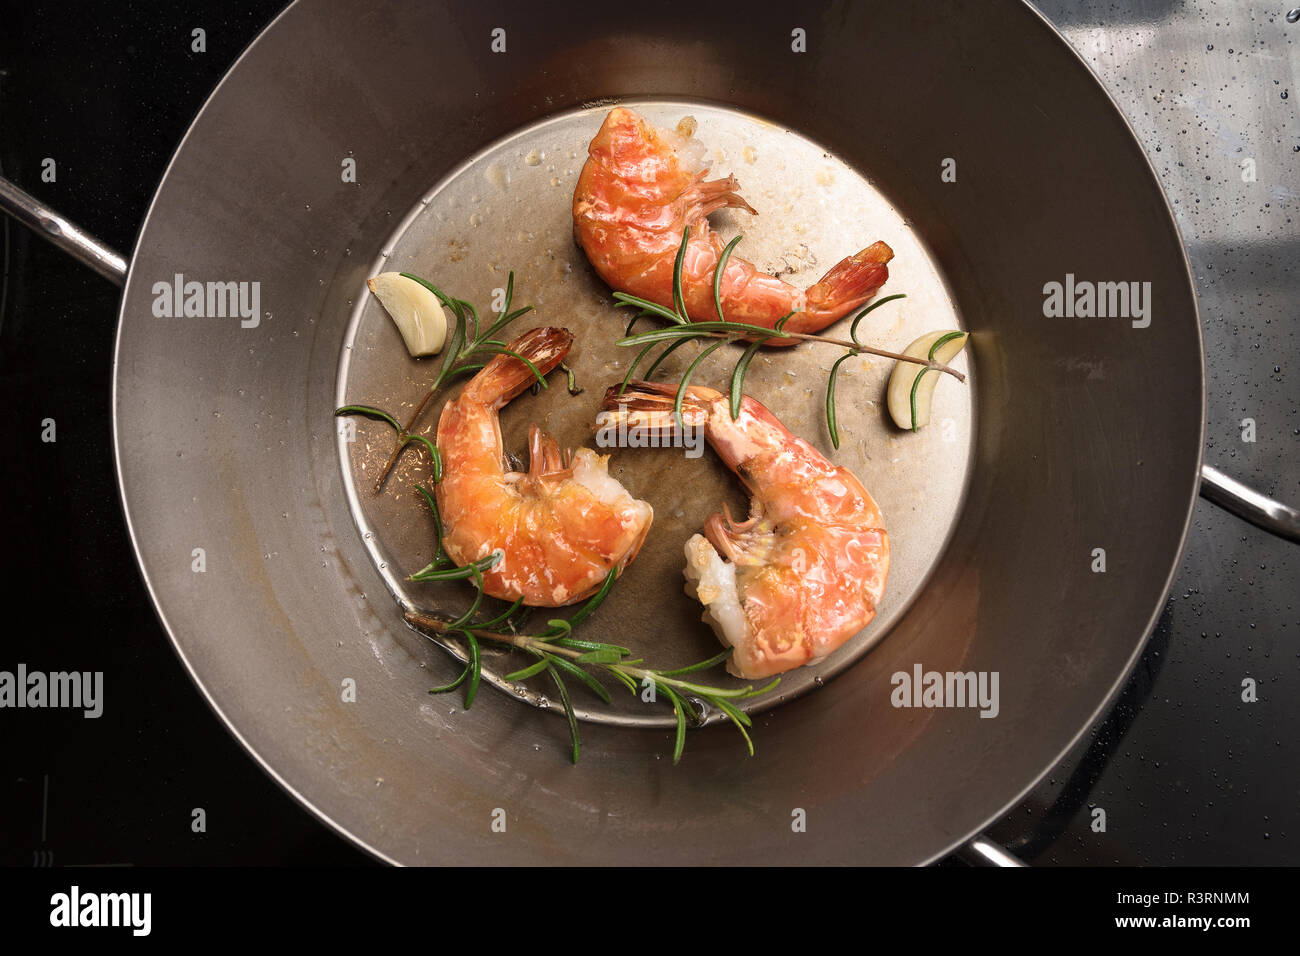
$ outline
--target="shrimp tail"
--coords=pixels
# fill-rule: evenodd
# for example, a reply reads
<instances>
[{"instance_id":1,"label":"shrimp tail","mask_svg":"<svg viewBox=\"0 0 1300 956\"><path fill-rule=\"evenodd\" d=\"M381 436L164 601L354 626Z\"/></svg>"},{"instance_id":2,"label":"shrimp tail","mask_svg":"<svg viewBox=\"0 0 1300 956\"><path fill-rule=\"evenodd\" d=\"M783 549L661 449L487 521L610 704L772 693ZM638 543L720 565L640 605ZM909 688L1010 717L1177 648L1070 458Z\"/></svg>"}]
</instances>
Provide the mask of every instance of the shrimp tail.
<instances>
[{"instance_id":1,"label":"shrimp tail","mask_svg":"<svg viewBox=\"0 0 1300 956\"><path fill-rule=\"evenodd\" d=\"M887 264L894 256L893 250L883 241L877 241L870 246L836 264L815 284L807 289L806 312L817 319L826 319L815 328L821 328L862 304L879 290L888 278Z\"/></svg>"},{"instance_id":2,"label":"shrimp tail","mask_svg":"<svg viewBox=\"0 0 1300 956\"><path fill-rule=\"evenodd\" d=\"M462 395L472 401L492 406L499 409L538 380L537 375L544 377L565 358L573 342L573 334L567 329L551 327L539 327L526 332L508 346L508 351L497 354L474 377L466 386Z\"/></svg>"},{"instance_id":3,"label":"shrimp tail","mask_svg":"<svg viewBox=\"0 0 1300 956\"><path fill-rule=\"evenodd\" d=\"M677 386L667 383L633 380L625 386L615 384L607 389L602 404L603 411L597 418L598 428L615 429L621 432L661 438L670 438L681 433L684 428L700 428L706 426L709 416L708 402L717 395L712 390L689 386L682 397L680 421L674 413Z\"/></svg>"}]
</instances>

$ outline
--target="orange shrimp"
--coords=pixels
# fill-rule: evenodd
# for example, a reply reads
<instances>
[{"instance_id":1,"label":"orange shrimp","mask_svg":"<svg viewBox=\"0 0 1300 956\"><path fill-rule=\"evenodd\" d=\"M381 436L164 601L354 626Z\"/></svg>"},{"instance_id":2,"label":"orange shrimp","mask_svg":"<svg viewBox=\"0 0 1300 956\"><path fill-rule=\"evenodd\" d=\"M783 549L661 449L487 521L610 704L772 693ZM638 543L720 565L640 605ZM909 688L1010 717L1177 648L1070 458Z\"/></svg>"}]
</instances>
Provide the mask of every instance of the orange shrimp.
<instances>
[{"instance_id":1,"label":"orange shrimp","mask_svg":"<svg viewBox=\"0 0 1300 956\"><path fill-rule=\"evenodd\" d=\"M601 278L612 287L672 308L674 262L686 226L691 230L682 270L682 290L688 315L695 321L718 320L712 282L724 243L709 227L707 215L723 208L737 208L758 214L739 194L735 176L705 182L708 168L694 169L678 133L656 130L631 109L616 108L610 112L592 142L573 197L574 236ZM725 319L771 328L789 314L783 329L813 334L867 302L885 283L893 250L879 241L837 264L806 291L760 270L736 254L728 259L719 288ZM769 345L794 345L798 339L771 339Z\"/></svg>"},{"instance_id":2,"label":"orange shrimp","mask_svg":"<svg viewBox=\"0 0 1300 956\"><path fill-rule=\"evenodd\" d=\"M436 487L445 551L457 565L465 565L500 551L503 557L482 575L485 594L533 606L556 607L582 600L597 591L611 570L619 572L636 556L651 524L654 512L648 503L634 499L607 471L609 458L584 447L563 456L556 440L535 425L530 429L530 461L527 473L506 471L498 416L501 408L537 380L525 363L512 356L498 353L465 386L459 396L444 405L437 429L437 446L444 463L444 476ZM567 355L573 335L566 329L536 328L522 335L508 347L531 361L544 376Z\"/></svg>"},{"instance_id":3,"label":"orange shrimp","mask_svg":"<svg viewBox=\"0 0 1300 956\"><path fill-rule=\"evenodd\" d=\"M742 480L752 496L749 520L736 522L726 510L707 519L703 536L697 533L685 544L687 591L704 605L703 618L732 650L728 671L747 680L762 678L824 659L870 622L883 595L890 562L890 543L879 508L850 470L834 464L790 431L761 403L744 395L737 420L731 417L728 396L696 385L685 390L680 426L673 412L675 385L633 381L620 396L618 385L608 389L603 406L620 426L662 433L678 428L703 428L710 445Z\"/></svg>"}]
</instances>

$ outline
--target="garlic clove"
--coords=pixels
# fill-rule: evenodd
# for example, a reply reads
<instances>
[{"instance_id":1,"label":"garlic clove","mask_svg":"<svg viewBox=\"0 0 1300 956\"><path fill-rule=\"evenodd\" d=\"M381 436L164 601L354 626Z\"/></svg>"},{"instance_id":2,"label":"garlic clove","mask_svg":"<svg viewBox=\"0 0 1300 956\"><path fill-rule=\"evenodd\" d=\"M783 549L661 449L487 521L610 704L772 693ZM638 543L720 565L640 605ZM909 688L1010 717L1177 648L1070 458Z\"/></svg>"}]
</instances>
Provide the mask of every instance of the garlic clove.
<instances>
[{"instance_id":1,"label":"garlic clove","mask_svg":"<svg viewBox=\"0 0 1300 956\"><path fill-rule=\"evenodd\" d=\"M446 339L448 320L446 312L435 294L415 280L396 272L386 272L368 280L367 285L394 321L410 354L414 357L433 355L441 351Z\"/></svg>"},{"instance_id":2,"label":"garlic clove","mask_svg":"<svg viewBox=\"0 0 1300 956\"><path fill-rule=\"evenodd\" d=\"M929 423L933 393L938 380L942 374L928 367L898 360L891 375L887 390L887 406L893 421L901 428L914 431ZM910 344L901 354L922 360L931 359L946 365L963 350L968 337L967 333L954 330L938 330L923 335Z\"/></svg>"}]
</instances>

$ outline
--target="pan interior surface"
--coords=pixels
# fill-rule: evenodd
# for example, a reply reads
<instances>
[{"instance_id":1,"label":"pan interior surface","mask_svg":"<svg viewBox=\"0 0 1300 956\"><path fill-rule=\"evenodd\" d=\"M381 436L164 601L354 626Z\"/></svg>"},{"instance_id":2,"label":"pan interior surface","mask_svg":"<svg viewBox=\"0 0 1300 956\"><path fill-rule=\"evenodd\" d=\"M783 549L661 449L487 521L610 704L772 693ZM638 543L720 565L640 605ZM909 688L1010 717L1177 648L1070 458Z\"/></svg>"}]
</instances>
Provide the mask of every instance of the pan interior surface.
<instances>
[{"instance_id":1,"label":"pan interior surface","mask_svg":"<svg viewBox=\"0 0 1300 956\"><path fill-rule=\"evenodd\" d=\"M566 447L593 446L593 423L605 388L622 380L636 349L615 346L632 314L615 304L574 240L570 201L590 143L609 106L554 115L516 131L461 164L417 202L376 256L371 272L400 271L420 275L450 294L477 304L486 322L489 302L501 302L512 271L514 307L531 304L536 310L515 322L507 339L538 324L564 325L577 339L568 361L583 392L571 396L559 371L545 392L519 397L501 412L506 453L526 457L528 425L538 422ZM697 102L623 101L661 129L695 121L694 145L711 165L709 179L734 174L758 216L727 210L710 218L724 240L744 234L736 254L802 288L813 284L836 262L880 239L894 248L889 280L876 297L904 293L863 320L858 337L869 344L899 352L929 330L963 328L938 267L904 218L862 172L796 132L728 107ZM860 478L881 508L891 543L891 568L884 599L869 626L821 663L787 672L775 693L741 702L751 712L794 698L846 668L878 641L923 588L959 513L971 457L973 380L941 382L931 427L903 432L888 417L883 394L895 361L865 354L840 366L836 404L842 447L831 447L824 402L829 369L845 350L807 343L795 349L767 349L750 364L745 391L766 404L793 431ZM683 545L725 501L734 514L747 514L748 502L735 478L705 448L612 449L611 474L656 510L649 537L606 601L609 611L580 635L629 647L653 666L676 667L712 656L720 649L695 600L683 593ZM412 445L378 495L373 487L394 446L394 432L385 422L361 419L339 429L339 454L349 503L369 555L397 601L405 608L459 615L469 603L468 584L413 583L405 578L432 558L434 524L414 485L433 486L427 455ZM406 422L444 358L411 359L380 303L359 286L341 358L336 404L374 404ZM575 703L583 719L632 726L673 726L672 710L620 693L612 705ZM531 659L499 650L487 650L483 679L546 709L548 684L535 678L543 693L502 679ZM743 343L720 349L694 371L692 382L725 391ZM676 351L655 377L675 382L704 347L698 340ZM442 402L458 393L462 379L430 402L414 431L434 441ZM706 678L728 686L744 686L718 666ZM823 332L845 340L851 315ZM457 639L437 639L463 660L466 650ZM556 612L540 609L533 614L534 630ZM953 365L968 373L965 353Z\"/></svg>"}]
</instances>

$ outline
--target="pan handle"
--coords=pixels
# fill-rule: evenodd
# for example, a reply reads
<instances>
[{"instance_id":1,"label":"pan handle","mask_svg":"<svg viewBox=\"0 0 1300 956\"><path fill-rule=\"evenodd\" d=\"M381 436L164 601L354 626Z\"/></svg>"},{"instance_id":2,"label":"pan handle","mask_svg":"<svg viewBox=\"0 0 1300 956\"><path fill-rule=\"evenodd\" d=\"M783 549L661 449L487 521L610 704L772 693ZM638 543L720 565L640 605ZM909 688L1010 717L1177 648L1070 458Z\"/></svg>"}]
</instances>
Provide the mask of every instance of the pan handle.
<instances>
[{"instance_id":1,"label":"pan handle","mask_svg":"<svg viewBox=\"0 0 1300 956\"><path fill-rule=\"evenodd\" d=\"M127 273L127 261L123 256L79 228L7 179L0 177L0 209L118 286L124 286Z\"/></svg>"},{"instance_id":2,"label":"pan handle","mask_svg":"<svg viewBox=\"0 0 1300 956\"><path fill-rule=\"evenodd\" d=\"M1300 542L1300 511L1273 499L1232 478L1210 465L1203 465L1201 472L1200 493L1202 497L1265 530L1294 542Z\"/></svg>"},{"instance_id":3,"label":"pan handle","mask_svg":"<svg viewBox=\"0 0 1300 956\"><path fill-rule=\"evenodd\" d=\"M1027 864L981 833L954 851L956 856L971 866L988 867L1003 867L1007 868L1026 867Z\"/></svg>"}]
</instances>

